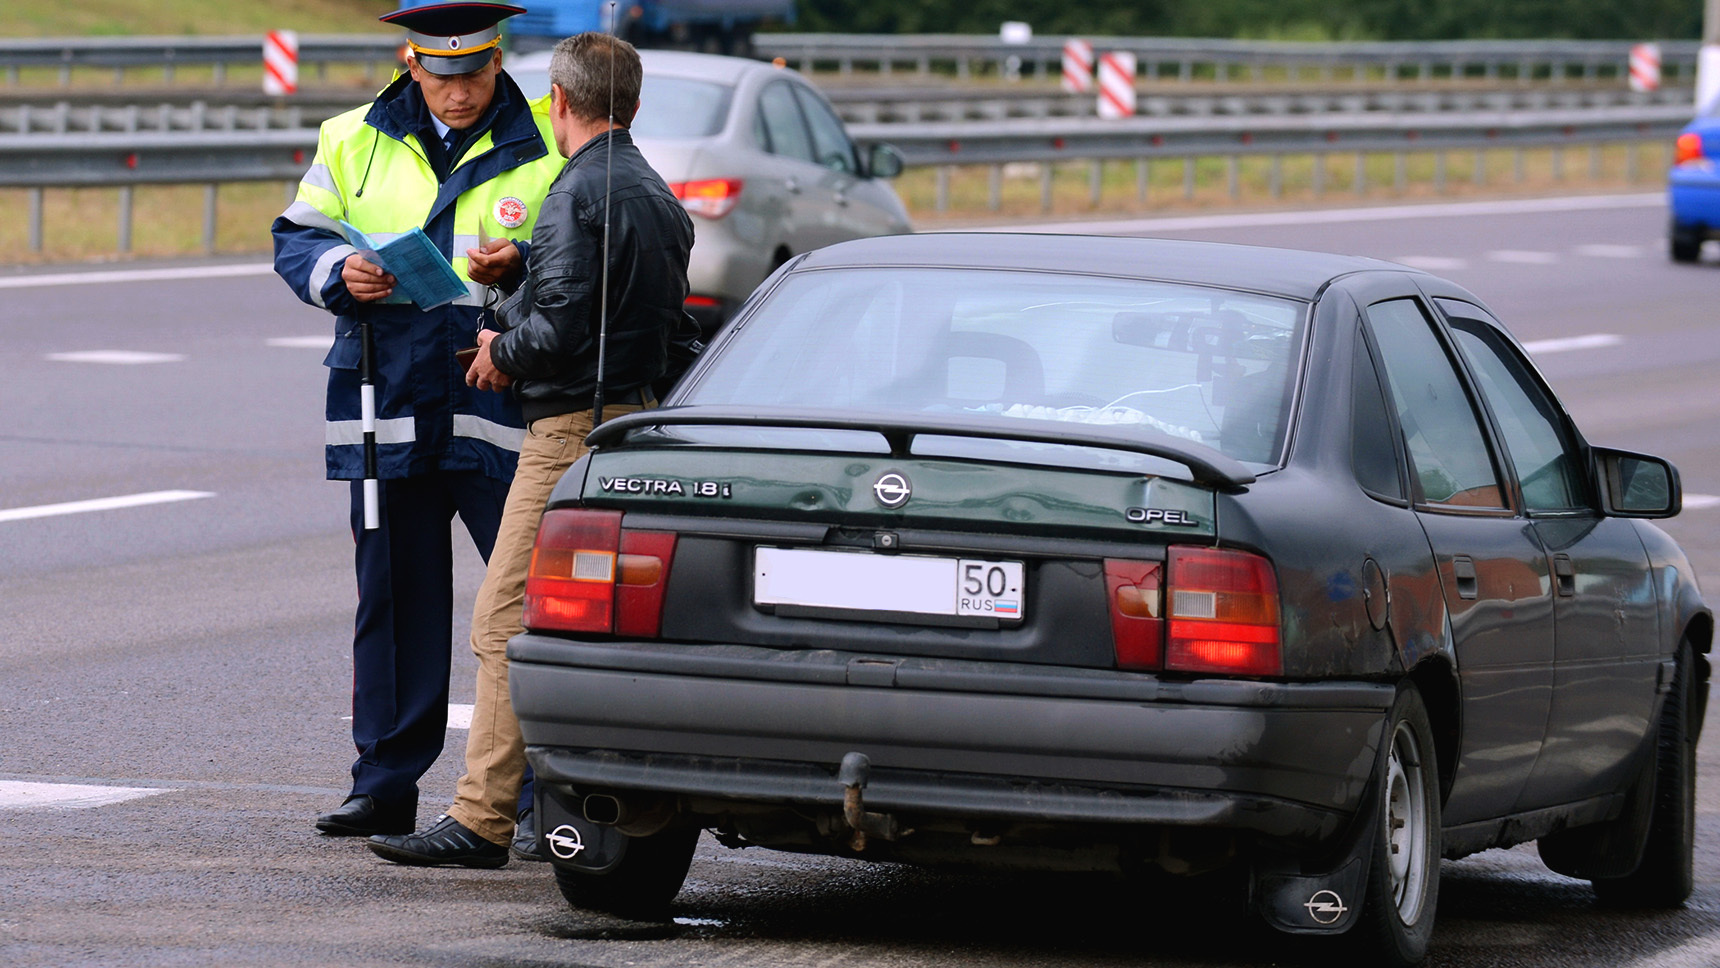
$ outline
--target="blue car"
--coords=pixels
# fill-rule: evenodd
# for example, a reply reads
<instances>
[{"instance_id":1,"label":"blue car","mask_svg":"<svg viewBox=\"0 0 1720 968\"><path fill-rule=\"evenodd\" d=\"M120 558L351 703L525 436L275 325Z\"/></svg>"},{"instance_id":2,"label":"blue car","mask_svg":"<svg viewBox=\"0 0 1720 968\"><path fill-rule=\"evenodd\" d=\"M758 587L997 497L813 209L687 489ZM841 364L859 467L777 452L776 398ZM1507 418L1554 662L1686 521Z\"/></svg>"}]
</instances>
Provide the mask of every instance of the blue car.
<instances>
[{"instance_id":1,"label":"blue car","mask_svg":"<svg viewBox=\"0 0 1720 968\"><path fill-rule=\"evenodd\" d=\"M1720 157L1720 103L1716 103L1686 126L1676 140L1674 164L1669 174L1668 202L1671 213L1670 254L1674 262L1694 262L1698 260L1703 240L1711 237L1720 238L1720 169L1716 166Z\"/></svg>"}]
</instances>

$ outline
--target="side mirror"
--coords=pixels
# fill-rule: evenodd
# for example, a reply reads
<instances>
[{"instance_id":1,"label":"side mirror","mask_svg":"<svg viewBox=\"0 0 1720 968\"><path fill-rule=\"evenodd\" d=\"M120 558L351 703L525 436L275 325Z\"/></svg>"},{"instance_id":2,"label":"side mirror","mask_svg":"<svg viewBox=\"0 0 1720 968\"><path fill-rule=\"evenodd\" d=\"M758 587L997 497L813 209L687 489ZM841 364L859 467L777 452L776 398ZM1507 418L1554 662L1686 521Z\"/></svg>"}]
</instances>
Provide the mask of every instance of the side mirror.
<instances>
[{"instance_id":1,"label":"side mirror","mask_svg":"<svg viewBox=\"0 0 1720 968\"><path fill-rule=\"evenodd\" d=\"M889 179L899 176L906 165L898 149L888 143L877 143L870 146L866 156L868 177Z\"/></svg>"},{"instance_id":2,"label":"side mirror","mask_svg":"<svg viewBox=\"0 0 1720 968\"><path fill-rule=\"evenodd\" d=\"M1605 448L1595 448L1594 453L1603 489L1603 499L1607 513L1614 516L1644 518L1669 518L1680 513L1682 505L1681 483L1677 470L1670 462L1656 457Z\"/></svg>"}]
</instances>

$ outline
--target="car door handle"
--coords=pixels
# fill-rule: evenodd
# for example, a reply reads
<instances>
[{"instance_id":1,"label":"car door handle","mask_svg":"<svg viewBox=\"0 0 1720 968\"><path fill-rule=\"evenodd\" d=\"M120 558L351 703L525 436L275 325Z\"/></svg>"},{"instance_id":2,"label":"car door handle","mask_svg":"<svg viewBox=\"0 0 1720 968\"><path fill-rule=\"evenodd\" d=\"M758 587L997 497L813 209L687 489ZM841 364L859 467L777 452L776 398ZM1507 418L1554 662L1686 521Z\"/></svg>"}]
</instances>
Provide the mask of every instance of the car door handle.
<instances>
[{"instance_id":1,"label":"car door handle","mask_svg":"<svg viewBox=\"0 0 1720 968\"><path fill-rule=\"evenodd\" d=\"M1568 555L1561 554L1554 556L1553 565L1556 582L1557 594L1562 597L1570 597L1575 595L1575 579L1574 566Z\"/></svg>"},{"instance_id":2,"label":"car door handle","mask_svg":"<svg viewBox=\"0 0 1720 968\"><path fill-rule=\"evenodd\" d=\"M1473 560L1466 556L1458 556L1453 559L1453 568L1458 594L1461 599L1473 600L1478 598L1478 585L1476 569Z\"/></svg>"}]
</instances>

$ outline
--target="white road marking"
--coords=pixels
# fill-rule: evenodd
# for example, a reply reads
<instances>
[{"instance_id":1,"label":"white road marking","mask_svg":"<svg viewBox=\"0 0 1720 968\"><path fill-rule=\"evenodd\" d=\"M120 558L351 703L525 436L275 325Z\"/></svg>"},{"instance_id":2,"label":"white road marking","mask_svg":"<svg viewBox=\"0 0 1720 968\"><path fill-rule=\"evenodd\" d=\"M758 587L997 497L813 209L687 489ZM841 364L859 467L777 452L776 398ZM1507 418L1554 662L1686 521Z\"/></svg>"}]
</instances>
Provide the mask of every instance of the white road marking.
<instances>
[{"instance_id":1,"label":"white road marking","mask_svg":"<svg viewBox=\"0 0 1720 968\"><path fill-rule=\"evenodd\" d=\"M1578 246L1575 251L1582 255L1599 258L1627 259L1640 258L1646 254L1644 247L1636 245L1618 244L1588 244Z\"/></svg>"},{"instance_id":2,"label":"white road marking","mask_svg":"<svg viewBox=\"0 0 1720 968\"><path fill-rule=\"evenodd\" d=\"M1556 253L1542 251L1520 250L1495 250L1487 253L1487 258L1492 261L1510 264L1523 264L1546 265L1557 263L1559 259Z\"/></svg>"},{"instance_id":3,"label":"white road marking","mask_svg":"<svg viewBox=\"0 0 1720 968\"><path fill-rule=\"evenodd\" d=\"M447 729L470 729L471 718L474 707L472 704L466 704L450 703L448 707ZM342 716L343 721L351 721L352 716Z\"/></svg>"},{"instance_id":4,"label":"white road marking","mask_svg":"<svg viewBox=\"0 0 1720 968\"><path fill-rule=\"evenodd\" d=\"M169 789L104 786L14 781L0 781L0 810L57 809L77 809L90 808L170 792Z\"/></svg>"},{"instance_id":5,"label":"white road marking","mask_svg":"<svg viewBox=\"0 0 1720 968\"><path fill-rule=\"evenodd\" d=\"M63 362L129 365L181 362L187 358L181 354L158 353L122 350L93 350L46 354L46 358L52 361Z\"/></svg>"},{"instance_id":6,"label":"white road marking","mask_svg":"<svg viewBox=\"0 0 1720 968\"><path fill-rule=\"evenodd\" d=\"M1404 265L1432 272L1445 272L1461 270L1467 268L1469 264L1468 260L1460 258L1433 256L1402 256L1392 260Z\"/></svg>"},{"instance_id":7,"label":"white road marking","mask_svg":"<svg viewBox=\"0 0 1720 968\"><path fill-rule=\"evenodd\" d=\"M1409 219L1664 207L1664 192L1601 196L1582 196L1310 210L1138 219L1059 222L1023 226L1020 222L949 230L966 232L985 231L1072 234L1147 234L1164 231L1385 221Z\"/></svg>"},{"instance_id":8,"label":"white road marking","mask_svg":"<svg viewBox=\"0 0 1720 968\"><path fill-rule=\"evenodd\" d=\"M113 497L18 508L0 509L0 522L22 520L135 507L213 497L215 493L186 490L166 490Z\"/></svg>"},{"instance_id":9,"label":"white road marking","mask_svg":"<svg viewBox=\"0 0 1720 968\"><path fill-rule=\"evenodd\" d=\"M28 275L0 278L0 289L162 281L253 276L273 274L273 264L256 264L194 266L158 269L118 270L114 271Z\"/></svg>"},{"instance_id":10,"label":"white road marking","mask_svg":"<svg viewBox=\"0 0 1720 968\"><path fill-rule=\"evenodd\" d=\"M1529 341L1522 344L1524 349L1533 355L1543 355L1552 353L1599 348L1617 345L1623 342L1622 336L1602 333L1562 338L1557 338Z\"/></svg>"},{"instance_id":11,"label":"white road marking","mask_svg":"<svg viewBox=\"0 0 1720 968\"><path fill-rule=\"evenodd\" d=\"M1712 508L1720 505L1720 496L1714 495L1685 493L1682 498L1682 507L1686 510L1699 510Z\"/></svg>"},{"instance_id":12,"label":"white road marking","mask_svg":"<svg viewBox=\"0 0 1720 968\"><path fill-rule=\"evenodd\" d=\"M270 338L266 342L269 347L314 349L327 349L332 345L334 338L332 334L325 335Z\"/></svg>"}]
</instances>

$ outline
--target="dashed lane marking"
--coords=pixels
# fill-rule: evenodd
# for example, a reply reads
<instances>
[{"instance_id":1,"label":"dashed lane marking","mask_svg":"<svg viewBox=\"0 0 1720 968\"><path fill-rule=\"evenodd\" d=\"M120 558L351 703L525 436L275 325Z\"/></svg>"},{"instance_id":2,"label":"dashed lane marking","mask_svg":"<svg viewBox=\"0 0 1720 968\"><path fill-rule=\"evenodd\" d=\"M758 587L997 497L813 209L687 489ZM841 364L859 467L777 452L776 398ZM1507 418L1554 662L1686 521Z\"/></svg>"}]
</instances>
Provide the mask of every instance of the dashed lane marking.
<instances>
[{"instance_id":1,"label":"dashed lane marking","mask_svg":"<svg viewBox=\"0 0 1720 968\"><path fill-rule=\"evenodd\" d=\"M1553 353L1600 348L1617 345L1623 342L1622 337L1614 334L1589 334L1581 336L1545 339L1525 342L1522 347L1532 355L1544 355Z\"/></svg>"},{"instance_id":2,"label":"dashed lane marking","mask_svg":"<svg viewBox=\"0 0 1720 968\"><path fill-rule=\"evenodd\" d=\"M102 806L169 792L170 790L158 788L126 787L15 781L0 781L0 810L61 809L82 809Z\"/></svg>"},{"instance_id":3,"label":"dashed lane marking","mask_svg":"<svg viewBox=\"0 0 1720 968\"><path fill-rule=\"evenodd\" d=\"M1447 272L1461 270L1467 268L1469 264L1468 260L1461 258L1434 256L1403 256L1392 260L1404 265L1432 272Z\"/></svg>"},{"instance_id":4,"label":"dashed lane marking","mask_svg":"<svg viewBox=\"0 0 1720 968\"><path fill-rule=\"evenodd\" d=\"M171 268L29 275L0 278L0 289L87 285L255 276L272 274L274 270L270 263L195 266Z\"/></svg>"},{"instance_id":5,"label":"dashed lane marking","mask_svg":"<svg viewBox=\"0 0 1720 968\"><path fill-rule=\"evenodd\" d=\"M17 508L0 509L0 522L4 522L119 509L214 497L214 492L182 490L166 490L113 497Z\"/></svg>"},{"instance_id":6,"label":"dashed lane marking","mask_svg":"<svg viewBox=\"0 0 1720 968\"><path fill-rule=\"evenodd\" d=\"M1685 493L1682 498L1682 506L1684 510L1702 510L1720 506L1720 496L1714 495Z\"/></svg>"},{"instance_id":7,"label":"dashed lane marking","mask_svg":"<svg viewBox=\"0 0 1720 968\"><path fill-rule=\"evenodd\" d=\"M1595 258L1630 259L1643 257L1646 253L1644 246L1624 244L1586 244L1578 246L1575 250L1578 254Z\"/></svg>"},{"instance_id":8,"label":"dashed lane marking","mask_svg":"<svg viewBox=\"0 0 1720 968\"><path fill-rule=\"evenodd\" d=\"M1494 250L1487 253L1487 258L1492 261L1510 264L1541 265L1548 265L1557 263L1560 259L1556 253L1542 251L1522 250Z\"/></svg>"},{"instance_id":9,"label":"dashed lane marking","mask_svg":"<svg viewBox=\"0 0 1720 968\"><path fill-rule=\"evenodd\" d=\"M472 704L466 704L450 703L448 707L447 728L465 730L470 729L472 714L474 708ZM351 722L352 716L342 716L342 720Z\"/></svg>"},{"instance_id":10,"label":"dashed lane marking","mask_svg":"<svg viewBox=\"0 0 1720 968\"><path fill-rule=\"evenodd\" d=\"M47 360L59 362L88 363L115 365L132 365L181 362L187 358L182 354L160 353L123 350L93 350L45 354Z\"/></svg>"},{"instance_id":11,"label":"dashed lane marking","mask_svg":"<svg viewBox=\"0 0 1720 968\"><path fill-rule=\"evenodd\" d=\"M334 337L330 335L317 335L313 336L305 336L270 338L266 342L269 347L308 349L327 349L332 345Z\"/></svg>"}]
</instances>

